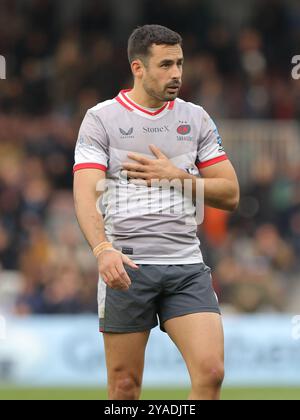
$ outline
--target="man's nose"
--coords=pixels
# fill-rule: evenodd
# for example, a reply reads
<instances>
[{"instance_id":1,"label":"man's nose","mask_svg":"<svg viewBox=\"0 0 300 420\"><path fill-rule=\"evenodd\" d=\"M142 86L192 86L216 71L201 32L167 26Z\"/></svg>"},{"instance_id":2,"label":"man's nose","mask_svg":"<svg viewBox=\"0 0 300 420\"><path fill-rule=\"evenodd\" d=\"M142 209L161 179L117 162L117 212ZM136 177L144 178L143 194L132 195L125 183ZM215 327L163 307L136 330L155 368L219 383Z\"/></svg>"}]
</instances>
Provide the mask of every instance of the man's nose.
<instances>
[{"instance_id":1,"label":"man's nose","mask_svg":"<svg viewBox=\"0 0 300 420\"><path fill-rule=\"evenodd\" d=\"M172 77L173 81L177 80L179 82L181 79L181 70L176 66L175 66L172 72Z\"/></svg>"}]
</instances>

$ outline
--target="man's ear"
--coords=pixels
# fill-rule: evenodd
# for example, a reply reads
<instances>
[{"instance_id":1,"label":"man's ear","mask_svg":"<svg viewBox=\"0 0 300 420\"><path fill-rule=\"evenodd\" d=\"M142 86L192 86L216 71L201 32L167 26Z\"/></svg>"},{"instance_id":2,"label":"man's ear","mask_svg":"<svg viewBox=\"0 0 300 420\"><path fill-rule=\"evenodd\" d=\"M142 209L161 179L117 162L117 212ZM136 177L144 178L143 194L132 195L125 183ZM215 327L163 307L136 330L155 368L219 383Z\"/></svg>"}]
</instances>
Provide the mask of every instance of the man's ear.
<instances>
[{"instance_id":1,"label":"man's ear","mask_svg":"<svg viewBox=\"0 0 300 420\"><path fill-rule=\"evenodd\" d=\"M142 78L142 75L143 77L145 67L143 63L140 59L135 59L131 64L131 69L134 77L137 78Z\"/></svg>"}]
</instances>

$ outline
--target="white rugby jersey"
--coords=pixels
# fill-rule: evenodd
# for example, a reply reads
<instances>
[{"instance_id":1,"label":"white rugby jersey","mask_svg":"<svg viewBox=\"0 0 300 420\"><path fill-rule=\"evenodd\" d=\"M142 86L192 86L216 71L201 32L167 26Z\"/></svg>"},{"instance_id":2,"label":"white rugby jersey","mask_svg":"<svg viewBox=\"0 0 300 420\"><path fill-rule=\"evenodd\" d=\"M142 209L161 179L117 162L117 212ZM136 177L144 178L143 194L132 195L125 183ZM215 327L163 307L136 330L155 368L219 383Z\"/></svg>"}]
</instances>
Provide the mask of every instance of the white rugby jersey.
<instances>
[{"instance_id":1,"label":"white rugby jersey","mask_svg":"<svg viewBox=\"0 0 300 420\"><path fill-rule=\"evenodd\" d=\"M167 103L160 109L153 111L143 108L130 100L127 94L128 90L124 90L115 98L99 104L88 111L83 121L76 146L74 171L90 168L100 169L106 172L107 186L102 196L102 202L106 236L115 248L126 254L137 264L193 264L203 262L197 231L194 202L183 203L186 198L179 190L157 187L137 186L125 177L122 168L124 162L138 163L128 158L128 152L138 153L148 158L156 159L149 148L149 144L154 144L179 168L200 178L199 170L227 159L216 125L203 108L179 99Z\"/></svg>"}]
</instances>

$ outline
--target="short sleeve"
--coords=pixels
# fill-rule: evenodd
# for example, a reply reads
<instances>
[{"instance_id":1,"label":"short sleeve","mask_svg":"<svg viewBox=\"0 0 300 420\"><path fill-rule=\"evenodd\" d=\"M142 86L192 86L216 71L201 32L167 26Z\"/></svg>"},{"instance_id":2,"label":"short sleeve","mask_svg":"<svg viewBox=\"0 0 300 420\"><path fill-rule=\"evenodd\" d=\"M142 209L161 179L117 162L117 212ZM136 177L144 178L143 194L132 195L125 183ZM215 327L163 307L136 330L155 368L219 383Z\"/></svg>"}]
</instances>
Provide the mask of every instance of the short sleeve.
<instances>
[{"instance_id":1,"label":"short sleeve","mask_svg":"<svg viewBox=\"0 0 300 420\"><path fill-rule=\"evenodd\" d=\"M107 172L109 159L108 146L108 138L102 123L95 113L89 110L84 119L80 128L77 142L75 150L75 159L74 172L83 169L99 169Z\"/></svg>"},{"instance_id":2,"label":"short sleeve","mask_svg":"<svg viewBox=\"0 0 300 420\"><path fill-rule=\"evenodd\" d=\"M215 123L206 111L202 109L202 119L201 130L198 142L198 148L197 153L196 166L200 169L207 167L228 159L222 144L222 140Z\"/></svg>"}]
</instances>

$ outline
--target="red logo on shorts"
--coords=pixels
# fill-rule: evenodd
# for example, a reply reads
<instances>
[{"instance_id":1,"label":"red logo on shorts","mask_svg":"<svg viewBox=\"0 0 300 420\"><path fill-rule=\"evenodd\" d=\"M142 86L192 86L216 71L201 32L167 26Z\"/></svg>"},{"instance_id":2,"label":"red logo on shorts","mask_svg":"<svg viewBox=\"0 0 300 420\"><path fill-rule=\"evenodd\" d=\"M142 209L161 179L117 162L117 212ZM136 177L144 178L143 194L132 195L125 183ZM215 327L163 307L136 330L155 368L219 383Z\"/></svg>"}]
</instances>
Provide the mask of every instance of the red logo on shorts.
<instances>
[{"instance_id":1,"label":"red logo on shorts","mask_svg":"<svg viewBox=\"0 0 300 420\"><path fill-rule=\"evenodd\" d=\"M177 133L181 135L186 135L190 133L191 131L191 126L189 125L180 125L177 129Z\"/></svg>"}]
</instances>

